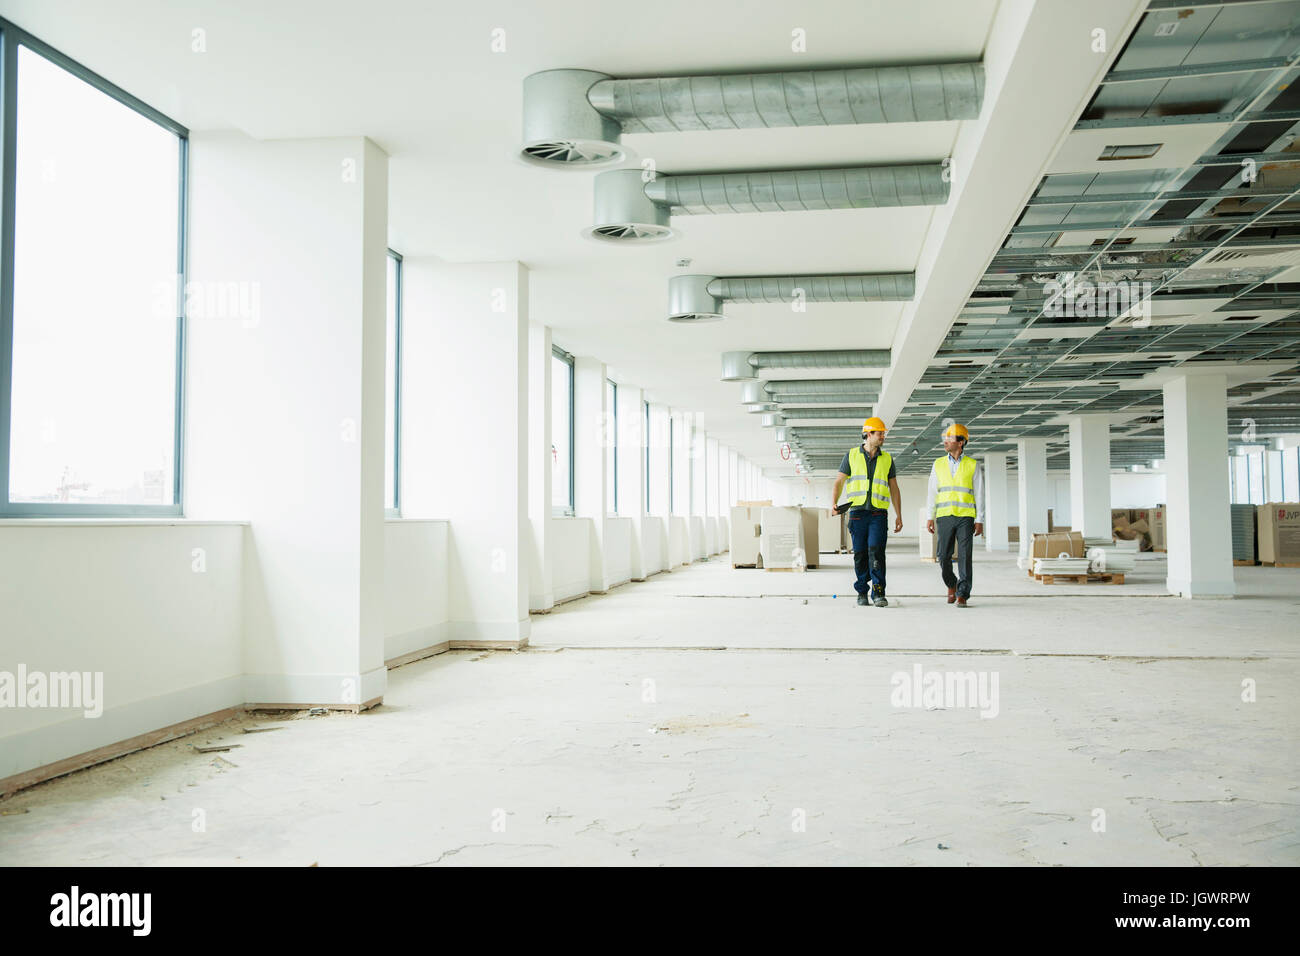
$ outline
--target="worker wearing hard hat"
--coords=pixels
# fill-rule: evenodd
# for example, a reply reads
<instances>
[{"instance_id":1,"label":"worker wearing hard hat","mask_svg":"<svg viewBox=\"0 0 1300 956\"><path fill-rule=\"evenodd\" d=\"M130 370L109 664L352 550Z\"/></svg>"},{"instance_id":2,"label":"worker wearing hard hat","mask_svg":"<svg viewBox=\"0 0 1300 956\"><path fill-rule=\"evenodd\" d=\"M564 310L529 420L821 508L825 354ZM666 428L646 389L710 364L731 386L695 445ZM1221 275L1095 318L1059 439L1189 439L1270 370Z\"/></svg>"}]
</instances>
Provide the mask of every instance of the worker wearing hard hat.
<instances>
[{"instance_id":1,"label":"worker wearing hard hat","mask_svg":"<svg viewBox=\"0 0 1300 956\"><path fill-rule=\"evenodd\" d=\"M902 507L895 466L891 456L882 447L886 433L885 423L879 417L870 417L862 425L862 445L853 448L845 454L834 487L832 501L838 504L842 488L847 496L848 528L851 538L859 606L887 607L885 554L888 532L887 518L891 502L896 514L894 534L902 531ZM833 504L832 515L845 509Z\"/></svg>"},{"instance_id":2,"label":"worker wearing hard hat","mask_svg":"<svg viewBox=\"0 0 1300 956\"><path fill-rule=\"evenodd\" d=\"M943 443L947 454L936 459L931 470L928 489L929 511L927 530L936 536L936 555L948 593L948 602L965 609L971 592L973 537L983 534L984 506L983 470L980 463L963 452L970 433L962 424L951 424L943 433ZM952 565L954 541L957 549L958 573L954 575Z\"/></svg>"}]
</instances>

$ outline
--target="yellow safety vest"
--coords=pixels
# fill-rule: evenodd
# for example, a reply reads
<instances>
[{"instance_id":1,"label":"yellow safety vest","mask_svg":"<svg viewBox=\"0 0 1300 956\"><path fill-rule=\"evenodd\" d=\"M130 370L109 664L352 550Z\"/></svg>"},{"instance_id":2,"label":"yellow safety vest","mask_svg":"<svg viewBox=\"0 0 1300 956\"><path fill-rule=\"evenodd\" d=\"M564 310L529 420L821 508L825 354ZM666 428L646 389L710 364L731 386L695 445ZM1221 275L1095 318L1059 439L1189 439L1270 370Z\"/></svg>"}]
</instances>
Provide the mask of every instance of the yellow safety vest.
<instances>
[{"instance_id":1,"label":"yellow safety vest","mask_svg":"<svg viewBox=\"0 0 1300 956\"><path fill-rule=\"evenodd\" d=\"M892 457L882 449L877 452L875 469L870 480L868 478L868 465L863 447L859 446L849 451L850 474L845 486L845 491L850 497L850 504L854 506L864 506L870 496L871 507L886 510L890 507L891 499L888 477L892 464Z\"/></svg>"},{"instance_id":2,"label":"yellow safety vest","mask_svg":"<svg viewBox=\"0 0 1300 956\"><path fill-rule=\"evenodd\" d=\"M976 517L977 513L974 489L974 477L977 467L977 460L965 455L959 460L956 475L951 472L949 464L949 457L946 455L935 460L933 468L936 478L937 491L935 501L936 508L935 513L936 517L952 516L967 517Z\"/></svg>"}]
</instances>

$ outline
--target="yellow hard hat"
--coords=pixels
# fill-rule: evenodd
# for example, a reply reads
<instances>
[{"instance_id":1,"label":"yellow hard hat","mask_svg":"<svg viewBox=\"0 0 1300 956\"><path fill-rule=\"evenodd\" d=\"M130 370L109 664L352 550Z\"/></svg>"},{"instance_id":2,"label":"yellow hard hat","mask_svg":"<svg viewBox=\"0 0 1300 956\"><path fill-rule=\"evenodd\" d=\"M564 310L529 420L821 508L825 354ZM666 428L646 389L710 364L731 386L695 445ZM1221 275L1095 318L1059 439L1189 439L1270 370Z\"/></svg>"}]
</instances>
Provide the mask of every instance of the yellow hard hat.
<instances>
[{"instance_id":1,"label":"yellow hard hat","mask_svg":"<svg viewBox=\"0 0 1300 956\"><path fill-rule=\"evenodd\" d=\"M950 425L943 433L943 437L958 437L969 440L969 433L966 427L960 424L955 423Z\"/></svg>"},{"instance_id":2,"label":"yellow hard hat","mask_svg":"<svg viewBox=\"0 0 1300 956\"><path fill-rule=\"evenodd\" d=\"M885 423L878 417L870 417L865 420L862 426L862 432L875 431L887 431Z\"/></svg>"}]
</instances>

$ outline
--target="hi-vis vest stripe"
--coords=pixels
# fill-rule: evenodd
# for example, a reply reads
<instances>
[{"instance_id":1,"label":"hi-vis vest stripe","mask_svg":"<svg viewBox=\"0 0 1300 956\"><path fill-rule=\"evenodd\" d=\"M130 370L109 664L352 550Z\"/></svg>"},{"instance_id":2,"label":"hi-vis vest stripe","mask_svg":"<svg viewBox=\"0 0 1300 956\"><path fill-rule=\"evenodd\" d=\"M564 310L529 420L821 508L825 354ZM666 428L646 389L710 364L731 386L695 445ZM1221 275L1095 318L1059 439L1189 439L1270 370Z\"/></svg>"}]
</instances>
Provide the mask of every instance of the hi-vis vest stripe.
<instances>
[{"instance_id":1,"label":"hi-vis vest stripe","mask_svg":"<svg viewBox=\"0 0 1300 956\"><path fill-rule=\"evenodd\" d=\"M872 478L868 480L868 468L867 459L862 447L859 446L849 451L850 474L845 486L845 491L849 496L850 504L855 507L866 505L869 496L872 508L889 510L891 499L888 477L892 464L891 456L882 450L878 451L876 463Z\"/></svg>"},{"instance_id":2,"label":"hi-vis vest stripe","mask_svg":"<svg viewBox=\"0 0 1300 956\"><path fill-rule=\"evenodd\" d=\"M948 455L946 455L935 460L933 470L937 480L936 505L935 516L940 517L949 516L976 517L977 513L974 489L974 477L977 466L976 460L968 456L964 456L959 460L956 474L951 473Z\"/></svg>"}]
</instances>

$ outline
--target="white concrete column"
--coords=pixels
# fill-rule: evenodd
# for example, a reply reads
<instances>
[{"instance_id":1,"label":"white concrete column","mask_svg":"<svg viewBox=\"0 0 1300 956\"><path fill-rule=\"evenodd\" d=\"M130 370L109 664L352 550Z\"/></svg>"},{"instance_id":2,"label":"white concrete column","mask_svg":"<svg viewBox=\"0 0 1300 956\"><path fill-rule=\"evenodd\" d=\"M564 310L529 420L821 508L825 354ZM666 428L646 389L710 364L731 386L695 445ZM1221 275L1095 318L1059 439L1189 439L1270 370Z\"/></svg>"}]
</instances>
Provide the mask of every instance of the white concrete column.
<instances>
[{"instance_id":1,"label":"white concrete column","mask_svg":"<svg viewBox=\"0 0 1300 956\"><path fill-rule=\"evenodd\" d=\"M550 327L531 324L529 328L528 472L529 478L528 511L531 539L529 574L529 608L533 611L549 611L554 605L550 528L552 517L552 487L553 467L551 451L552 435L552 338Z\"/></svg>"},{"instance_id":2,"label":"white concrete column","mask_svg":"<svg viewBox=\"0 0 1300 956\"><path fill-rule=\"evenodd\" d=\"M403 484L403 506L412 505L412 516L448 518L448 640L460 645L508 648L526 645L529 632L529 594L532 562L528 487L531 476L528 436L529 368L528 271L518 262L447 264L407 258L404 262L407 291L404 338L406 400L404 406L404 472L409 453L419 464L418 488Z\"/></svg>"},{"instance_id":3,"label":"white concrete column","mask_svg":"<svg viewBox=\"0 0 1300 956\"><path fill-rule=\"evenodd\" d=\"M644 391L636 386L620 382L617 392L619 433L618 440L619 466L617 475L619 515L632 520L632 537L630 574L633 581L644 580L647 574L642 538L645 513L646 443L644 405Z\"/></svg>"},{"instance_id":4,"label":"white concrete column","mask_svg":"<svg viewBox=\"0 0 1300 956\"><path fill-rule=\"evenodd\" d=\"M1235 594L1232 559L1228 476L1219 463L1225 460L1228 452L1227 411L1227 382L1225 373L1197 372L1172 379L1163 385L1167 508L1168 575L1166 584L1170 592L1185 597L1229 597Z\"/></svg>"},{"instance_id":5,"label":"white concrete column","mask_svg":"<svg viewBox=\"0 0 1300 956\"><path fill-rule=\"evenodd\" d=\"M242 697L244 703L357 708L381 701L387 687L384 648L384 550L387 156L373 143L361 137L262 141L227 132L192 135L189 189L192 242L188 280L198 290L247 284L252 309L246 313L194 315L186 327L185 514L191 519L248 519L244 550Z\"/></svg>"},{"instance_id":6,"label":"white concrete column","mask_svg":"<svg viewBox=\"0 0 1300 956\"><path fill-rule=\"evenodd\" d=\"M671 419L672 467L672 512L674 516L688 517L690 513L691 485L691 432L689 418L686 412L672 411L670 415Z\"/></svg>"},{"instance_id":7,"label":"white concrete column","mask_svg":"<svg viewBox=\"0 0 1300 956\"><path fill-rule=\"evenodd\" d=\"M657 516L666 521L670 513L670 453L669 430L670 412L666 405L652 402L650 407L651 417L651 433L649 437L648 452L650 456L650 471L649 482L650 504L648 513Z\"/></svg>"},{"instance_id":8,"label":"white concrete column","mask_svg":"<svg viewBox=\"0 0 1300 956\"><path fill-rule=\"evenodd\" d=\"M1081 532L1085 538L1110 538L1112 533L1110 486L1110 451L1109 418L1104 415L1069 415L1070 507L1070 524L1073 530Z\"/></svg>"},{"instance_id":9,"label":"white concrete column","mask_svg":"<svg viewBox=\"0 0 1300 956\"><path fill-rule=\"evenodd\" d=\"M577 356L574 362L574 443L575 517L589 519L593 532L590 538L590 591L598 593L606 591L611 583L607 579L604 551L605 522L611 503L607 501L607 470L606 443L610 411L607 407L606 368L603 362L591 357Z\"/></svg>"},{"instance_id":10,"label":"white concrete column","mask_svg":"<svg viewBox=\"0 0 1300 956\"><path fill-rule=\"evenodd\" d=\"M992 453L981 456L984 467L985 503L984 543L987 551L1004 552L1008 550L1008 470L1006 453Z\"/></svg>"},{"instance_id":11,"label":"white concrete column","mask_svg":"<svg viewBox=\"0 0 1300 956\"><path fill-rule=\"evenodd\" d=\"M1047 512L1051 504L1051 491L1047 477L1046 439L1039 437L1017 439L1019 491L1019 514L1020 520L1019 567L1026 569L1030 566L1032 558L1032 535L1048 531Z\"/></svg>"}]
</instances>

